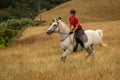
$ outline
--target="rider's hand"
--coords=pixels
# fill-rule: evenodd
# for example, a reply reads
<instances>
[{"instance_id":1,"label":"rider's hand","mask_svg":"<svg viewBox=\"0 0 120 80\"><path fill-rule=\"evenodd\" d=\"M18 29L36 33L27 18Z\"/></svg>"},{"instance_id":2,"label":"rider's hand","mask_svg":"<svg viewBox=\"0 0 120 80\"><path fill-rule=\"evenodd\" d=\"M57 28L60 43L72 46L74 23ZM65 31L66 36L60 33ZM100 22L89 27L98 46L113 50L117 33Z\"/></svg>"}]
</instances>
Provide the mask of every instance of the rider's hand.
<instances>
[{"instance_id":1,"label":"rider's hand","mask_svg":"<svg viewBox=\"0 0 120 80\"><path fill-rule=\"evenodd\" d=\"M70 31L69 34L72 34L73 32L74 31Z\"/></svg>"},{"instance_id":2,"label":"rider's hand","mask_svg":"<svg viewBox=\"0 0 120 80\"><path fill-rule=\"evenodd\" d=\"M70 32L73 32L74 30L75 29L71 29Z\"/></svg>"}]
</instances>

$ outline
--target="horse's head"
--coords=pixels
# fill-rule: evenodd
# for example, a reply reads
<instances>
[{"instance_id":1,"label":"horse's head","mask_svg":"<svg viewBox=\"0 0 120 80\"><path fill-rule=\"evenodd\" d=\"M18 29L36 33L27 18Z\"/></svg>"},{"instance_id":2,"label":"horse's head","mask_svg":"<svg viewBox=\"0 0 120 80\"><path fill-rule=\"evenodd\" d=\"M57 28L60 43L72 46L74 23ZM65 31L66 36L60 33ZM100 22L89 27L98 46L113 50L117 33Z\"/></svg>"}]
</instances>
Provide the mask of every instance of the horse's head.
<instances>
[{"instance_id":1,"label":"horse's head","mask_svg":"<svg viewBox=\"0 0 120 80\"><path fill-rule=\"evenodd\" d=\"M47 34L49 34L49 35L55 32L58 32L58 30L60 18L56 18L58 19L54 19L52 24L50 26L48 30L47 29Z\"/></svg>"}]
</instances>

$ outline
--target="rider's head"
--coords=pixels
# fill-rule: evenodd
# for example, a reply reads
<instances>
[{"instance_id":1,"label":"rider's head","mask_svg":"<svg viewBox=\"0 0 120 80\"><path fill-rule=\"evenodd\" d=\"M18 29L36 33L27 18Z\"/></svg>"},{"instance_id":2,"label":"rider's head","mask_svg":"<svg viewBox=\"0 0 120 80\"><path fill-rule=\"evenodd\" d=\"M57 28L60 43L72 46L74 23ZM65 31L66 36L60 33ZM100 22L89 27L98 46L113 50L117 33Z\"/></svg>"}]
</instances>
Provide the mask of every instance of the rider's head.
<instances>
[{"instance_id":1,"label":"rider's head","mask_svg":"<svg viewBox=\"0 0 120 80\"><path fill-rule=\"evenodd\" d=\"M73 16L75 16L76 12L77 11L73 9L73 10L70 11L70 15Z\"/></svg>"}]
</instances>

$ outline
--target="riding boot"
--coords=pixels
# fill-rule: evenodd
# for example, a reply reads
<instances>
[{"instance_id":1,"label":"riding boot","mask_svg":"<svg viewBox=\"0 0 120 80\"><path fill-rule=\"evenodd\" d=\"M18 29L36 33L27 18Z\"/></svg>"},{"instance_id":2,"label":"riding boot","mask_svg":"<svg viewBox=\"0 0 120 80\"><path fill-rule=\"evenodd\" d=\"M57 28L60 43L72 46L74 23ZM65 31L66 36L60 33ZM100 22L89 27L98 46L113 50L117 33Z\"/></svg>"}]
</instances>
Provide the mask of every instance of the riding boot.
<instances>
[{"instance_id":1,"label":"riding boot","mask_svg":"<svg viewBox=\"0 0 120 80\"><path fill-rule=\"evenodd\" d=\"M81 50L85 49L84 43L81 41L80 40Z\"/></svg>"},{"instance_id":2,"label":"riding boot","mask_svg":"<svg viewBox=\"0 0 120 80\"><path fill-rule=\"evenodd\" d=\"M78 43L77 43L74 48L73 51L73 52L77 52L78 47Z\"/></svg>"}]
</instances>

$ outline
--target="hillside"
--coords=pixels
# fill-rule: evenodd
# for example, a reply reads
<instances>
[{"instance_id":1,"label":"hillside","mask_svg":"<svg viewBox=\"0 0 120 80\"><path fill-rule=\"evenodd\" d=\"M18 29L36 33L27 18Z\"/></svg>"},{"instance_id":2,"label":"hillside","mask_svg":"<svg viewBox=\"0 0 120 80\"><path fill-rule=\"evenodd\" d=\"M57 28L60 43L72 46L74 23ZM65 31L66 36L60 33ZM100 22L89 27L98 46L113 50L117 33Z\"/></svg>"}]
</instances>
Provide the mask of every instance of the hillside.
<instances>
[{"instance_id":1,"label":"hillside","mask_svg":"<svg viewBox=\"0 0 120 80\"><path fill-rule=\"evenodd\" d=\"M60 57L62 53L60 46L59 35L55 34L54 34L50 36L46 34L46 29L47 31L48 26L40 27L32 27L25 30L23 32L19 38L17 39L16 44L13 45L5 49L1 49L0 52L0 80L119 80L120 78L120 34L119 36L120 28L120 21L111 21L109 22L105 22L87 23L83 23L83 26L85 26L85 29L102 29L104 32L104 42L108 44L108 46L104 48L105 47L98 47L98 48L95 54L95 59L89 58L89 59L85 61L85 57L87 54L85 51L81 52L77 52L76 54L72 54L68 56L67 61L66 63L60 62Z\"/></svg>"},{"instance_id":2,"label":"hillside","mask_svg":"<svg viewBox=\"0 0 120 80\"><path fill-rule=\"evenodd\" d=\"M42 14L42 16L43 20L47 21L47 25L51 22L53 18L60 16L63 18L61 19L67 23L68 23L69 11L71 9L75 8L78 12L77 16L78 16L84 29L87 30L91 29L94 30L98 29L102 29L104 32L103 42L107 44L108 45L107 47L103 47L99 46L96 51L95 54L95 60L91 57L86 60L85 59L86 55L88 54L84 51L73 53L68 56L67 59L66 63L60 62L60 58L62 54L60 43L59 36L58 34L48 35L47 36L46 31L49 27L49 25L44 26L30 27L25 29L19 36L13 44L8 47L4 49L0 49L0 80L120 80L120 13L120 0L72 0L70 1L65 3L53 9ZM38 15L35 20L39 19Z\"/></svg>"},{"instance_id":3,"label":"hillside","mask_svg":"<svg viewBox=\"0 0 120 80\"><path fill-rule=\"evenodd\" d=\"M68 23L69 13L70 10L72 9L76 9L77 11L77 16L78 16L80 21L83 22L90 22L103 21L107 21L120 20L120 0L72 0L70 1L65 3L49 11L43 13L42 16L42 18L45 22L46 20L48 25L52 20L54 18L61 16L64 21ZM39 20L39 16L37 16L35 20Z\"/></svg>"}]
</instances>

